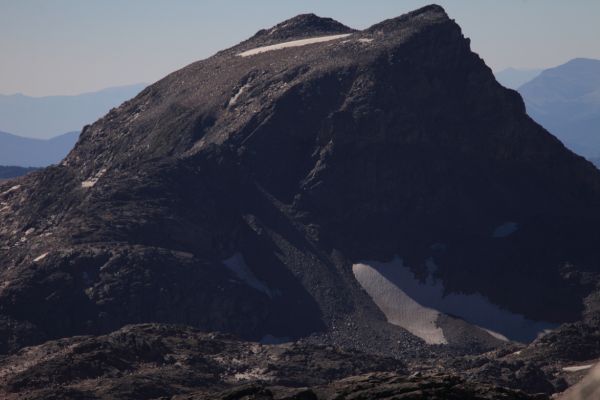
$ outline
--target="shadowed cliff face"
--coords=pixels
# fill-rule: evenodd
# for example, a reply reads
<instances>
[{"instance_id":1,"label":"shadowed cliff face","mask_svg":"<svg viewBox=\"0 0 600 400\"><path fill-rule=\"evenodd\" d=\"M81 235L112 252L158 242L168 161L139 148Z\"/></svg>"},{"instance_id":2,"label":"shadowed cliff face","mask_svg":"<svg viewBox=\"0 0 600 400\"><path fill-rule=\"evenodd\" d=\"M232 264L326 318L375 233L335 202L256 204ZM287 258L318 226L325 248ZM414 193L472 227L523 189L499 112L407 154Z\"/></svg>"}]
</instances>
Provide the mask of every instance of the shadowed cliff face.
<instances>
[{"instance_id":1,"label":"shadowed cliff face","mask_svg":"<svg viewBox=\"0 0 600 400\"><path fill-rule=\"evenodd\" d=\"M598 275L599 171L572 153L528 117L518 93L501 87L454 23L439 6L430 6L358 32L315 16L299 16L219 54L176 71L84 129L79 142L63 163L0 187L0 351L7 352L48 339L79 334L108 332L130 322L177 322L257 340L266 336L293 339L316 333L328 341L369 351L406 354L424 347L422 341L390 323L353 277L352 264L361 260L387 261L399 255L419 279L426 279L426 260L433 259L438 267L434 274L447 292L482 295L493 304L530 319L559 323L583 319L588 297L587 318L595 308L593 297ZM258 47L343 34L348 35L243 57L241 53ZM246 266L230 269L222 262L239 253ZM519 227L513 233L497 235L493 232L509 222ZM485 339L469 349L489 348Z\"/></svg>"}]
</instances>

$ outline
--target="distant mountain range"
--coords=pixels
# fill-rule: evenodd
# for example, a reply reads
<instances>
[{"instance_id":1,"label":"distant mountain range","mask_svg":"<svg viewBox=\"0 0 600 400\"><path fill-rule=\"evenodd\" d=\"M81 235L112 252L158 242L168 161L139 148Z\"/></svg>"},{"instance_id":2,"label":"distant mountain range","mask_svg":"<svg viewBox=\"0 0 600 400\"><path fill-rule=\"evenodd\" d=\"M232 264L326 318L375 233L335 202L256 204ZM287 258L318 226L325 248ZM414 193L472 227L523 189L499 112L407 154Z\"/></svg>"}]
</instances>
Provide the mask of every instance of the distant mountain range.
<instances>
[{"instance_id":1,"label":"distant mountain range","mask_svg":"<svg viewBox=\"0 0 600 400\"><path fill-rule=\"evenodd\" d=\"M507 88L516 89L527 82L538 76L544 69L524 69L508 68L501 71L495 73L496 80Z\"/></svg>"},{"instance_id":2,"label":"distant mountain range","mask_svg":"<svg viewBox=\"0 0 600 400\"><path fill-rule=\"evenodd\" d=\"M50 139L41 139L25 138L4 132L0 132L0 165L5 165L27 167L42 167L57 163L72 149L77 140L79 135L78 130L60 135Z\"/></svg>"},{"instance_id":3,"label":"distant mountain range","mask_svg":"<svg viewBox=\"0 0 600 400\"><path fill-rule=\"evenodd\" d=\"M135 96L147 85L141 83L132 85L109 88L100 91L68 96L30 97L22 94L6 95L0 95L0 130L21 136L44 139L53 138L57 133L64 132L80 131L83 126L93 122L114 107Z\"/></svg>"},{"instance_id":4,"label":"distant mountain range","mask_svg":"<svg viewBox=\"0 0 600 400\"><path fill-rule=\"evenodd\" d=\"M521 86L518 90L524 99L528 114L535 120L556 136L568 147L575 152L589 159L600 159L600 60L577 58L557 67L544 70L540 75Z\"/></svg>"},{"instance_id":5,"label":"distant mountain range","mask_svg":"<svg viewBox=\"0 0 600 400\"><path fill-rule=\"evenodd\" d=\"M0 130L0 161L0 165L22 167L44 167L59 162L73 147L83 126L93 122L112 108L135 96L144 88L145 83L105 89L97 92L71 96L31 97L19 94L11 95L0 95ZM28 171L19 171L13 167L9 167L5 172L12 178ZM69 132L61 135L56 136L57 132Z\"/></svg>"},{"instance_id":6,"label":"distant mountain range","mask_svg":"<svg viewBox=\"0 0 600 400\"><path fill-rule=\"evenodd\" d=\"M0 181L7 179L24 175L37 169L35 168L29 168L14 166L0 166Z\"/></svg>"}]
</instances>

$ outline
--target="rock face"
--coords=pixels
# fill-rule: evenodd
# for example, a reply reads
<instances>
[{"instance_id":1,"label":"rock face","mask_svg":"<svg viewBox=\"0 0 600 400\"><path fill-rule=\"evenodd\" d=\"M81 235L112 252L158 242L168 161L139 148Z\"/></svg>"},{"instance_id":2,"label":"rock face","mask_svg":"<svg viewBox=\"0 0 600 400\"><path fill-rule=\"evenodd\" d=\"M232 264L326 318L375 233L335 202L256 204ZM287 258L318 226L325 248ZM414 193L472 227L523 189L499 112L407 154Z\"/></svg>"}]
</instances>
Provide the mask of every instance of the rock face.
<instances>
[{"instance_id":1,"label":"rock face","mask_svg":"<svg viewBox=\"0 0 600 400\"><path fill-rule=\"evenodd\" d=\"M448 294L478 295L493 306L527 319L552 324L577 321L596 327L598 305L600 172L570 151L527 116L520 95L499 85L481 59L472 52L458 25L438 6L430 6L360 31L312 15L294 18L214 56L174 72L83 130L76 147L61 164L0 186L0 352L7 353L54 338L107 333L133 322L185 323L203 330L228 332L250 340L281 341L305 338L312 343L330 343L371 353L420 358L436 350L400 326L392 324L353 275L352 265L365 260L389 261L398 256L419 281L433 281ZM437 312L446 347L477 352L497 347L502 341L471 320ZM257 47L276 45L277 49L248 56L239 55Z\"/></svg>"}]
</instances>

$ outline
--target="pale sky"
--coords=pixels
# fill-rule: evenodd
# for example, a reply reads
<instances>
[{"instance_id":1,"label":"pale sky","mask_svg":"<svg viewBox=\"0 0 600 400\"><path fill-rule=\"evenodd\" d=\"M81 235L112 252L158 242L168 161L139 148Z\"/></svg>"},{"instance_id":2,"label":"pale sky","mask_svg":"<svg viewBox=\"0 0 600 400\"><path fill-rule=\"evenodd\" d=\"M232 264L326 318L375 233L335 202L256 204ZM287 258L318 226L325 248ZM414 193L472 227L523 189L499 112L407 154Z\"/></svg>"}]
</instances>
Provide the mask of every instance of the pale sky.
<instances>
[{"instance_id":1,"label":"pale sky","mask_svg":"<svg viewBox=\"0 0 600 400\"><path fill-rule=\"evenodd\" d=\"M141 82L154 82L170 72L246 39L260 29L268 27L300 13L313 12L321 16L331 17L349 26L361 29L432 2L416 0L62 0L0 0L0 94L22 93L37 96L80 93L108 87ZM600 58L600 0L441 0L436 2L444 7L449 15L460 24L465 35L471 38L473 48L495 71L510 67L525 68L552 67L576 57Z\"/></svg>"}]
</instances>

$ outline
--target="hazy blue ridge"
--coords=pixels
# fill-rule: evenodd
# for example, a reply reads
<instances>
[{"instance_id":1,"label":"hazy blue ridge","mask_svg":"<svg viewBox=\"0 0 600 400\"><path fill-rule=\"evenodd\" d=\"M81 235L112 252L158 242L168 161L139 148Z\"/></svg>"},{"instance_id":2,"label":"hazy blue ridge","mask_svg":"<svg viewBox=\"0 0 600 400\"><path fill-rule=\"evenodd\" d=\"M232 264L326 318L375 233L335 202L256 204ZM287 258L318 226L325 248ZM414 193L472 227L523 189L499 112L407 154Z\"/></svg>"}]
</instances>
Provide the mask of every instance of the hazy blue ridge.
<instances>
[{"instance_id":1,"label":"hazy blue ridge","mask_svg":"<svg viewBox=\"0 0 600 400\"><path fill-rule=\"evenodd\" d=\"M600 60L577 58L559 66L545 70L540 75L521 86L518 90L524 100L529 115L557 137L571 150L589 159L600 159Z\"/></svg>"},{"instance_id":2,"label":"hazy blue ridge","mask_svg":"<svg viewBox=\"0 0 600 400\"><path fill-rule=\"evenodd\" d=\"M78 138L80 132L76 131L63 134L50 139L42 139L26 138L14 135L4 132L0 132L0 165L26 167L43 167L60 162L68 153L72 149Z\"/></svg>"},{"instance_id":3,"label":"hazy blue ridge","mask_svg":"<svg viewBox=\"0 0 600 400\"><path fill-rule=\"evenodd\" d=\"M509 68L496 72L495 75L497 81L507 88L516 89L531 80L538 76L542 71L542 69L524 69Z\"/></svg>"},{"instance_id":4,"label":"hazy blue ridge","mask_svg":"<svg viewBox=\"0 0 600 400\"><path fill-rule=\"evenodd\" d=\"M109 88L100 91L69 96L58 96L32 97L20 94L6 95L0 95L0 131L10 132L13 134L26 137L48 139L54 137L57 133L64 132L80 131L84 125L91 123L107 113L110 109L119 105L125 101L136 96L147 85L142 83L132 85Z\"/></svg>"}]
</instances>

